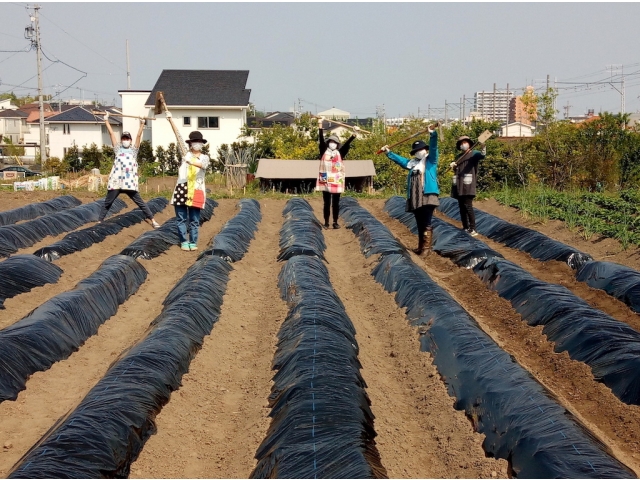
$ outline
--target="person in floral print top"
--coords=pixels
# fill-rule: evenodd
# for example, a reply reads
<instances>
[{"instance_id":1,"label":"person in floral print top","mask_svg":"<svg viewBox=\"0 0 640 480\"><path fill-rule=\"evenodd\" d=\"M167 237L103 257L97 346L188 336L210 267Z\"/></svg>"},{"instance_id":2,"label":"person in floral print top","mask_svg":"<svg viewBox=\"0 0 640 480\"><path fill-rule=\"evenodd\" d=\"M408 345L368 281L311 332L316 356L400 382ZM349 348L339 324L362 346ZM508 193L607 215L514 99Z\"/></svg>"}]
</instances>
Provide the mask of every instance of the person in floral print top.
<instances>
[{"instance_id":1,"label":"person in floral print top","mask_svg":"<svg viewBox=\"0 0 640 480\"><path fill-rule=\"evenodd\" d=\"M113 166L109 176L107 188L108 192L105 199L98 221L102 222L111 206L115 200L122 192L131 198L142 211L146 218L144 220L155 228L160 226L155 220L151 211L141 197L138 191L139 186L138 181L138 169L137 156L145 123L144 119L140 118L140 126L134 146L131 143L132 139L129 132L123 132L119 143L109 121L109 112L107 111L104 116L105 124L111 138L115 156Z\"/></svg>"}]
</instances>

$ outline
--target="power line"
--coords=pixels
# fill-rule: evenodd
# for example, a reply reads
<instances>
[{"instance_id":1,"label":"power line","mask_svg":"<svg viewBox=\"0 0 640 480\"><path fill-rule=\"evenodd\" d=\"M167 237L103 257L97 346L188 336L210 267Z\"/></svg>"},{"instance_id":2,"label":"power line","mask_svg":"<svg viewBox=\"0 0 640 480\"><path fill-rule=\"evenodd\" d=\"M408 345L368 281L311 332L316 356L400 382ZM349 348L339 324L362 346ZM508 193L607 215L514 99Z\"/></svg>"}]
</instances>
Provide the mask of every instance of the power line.
<instances>
[{"instance_id":1,"label":"power line","mask_svg":"<svg viewBox=\"0 0 640 480\"><path fill-rule=\"evenodd\" d=\"M81 41L76 38L68 32L54 22L45 15L41 14L42 17L45 18L55 26L61 30L66 34L75 40L86 48L118 68L126 72L126 70L113 62L106 57L101 54L97 52Z\"/></svg>"}]
</instances>

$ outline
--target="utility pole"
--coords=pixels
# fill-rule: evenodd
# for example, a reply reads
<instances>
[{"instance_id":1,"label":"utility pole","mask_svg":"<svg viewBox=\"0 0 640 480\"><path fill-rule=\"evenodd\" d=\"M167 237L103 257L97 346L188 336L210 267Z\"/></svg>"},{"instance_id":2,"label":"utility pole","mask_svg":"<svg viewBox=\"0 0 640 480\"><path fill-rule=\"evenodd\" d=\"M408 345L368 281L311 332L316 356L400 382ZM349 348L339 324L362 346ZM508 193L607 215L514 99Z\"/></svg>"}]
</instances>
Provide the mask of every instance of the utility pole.
<instances>
[{"instance_id":1,"label":"utility pole","mask_svg":"<svg viewBox=\"0 0 640 480\"><path fill-rule=\"evenodd\" d=\"M563 107L565 111L564 118L567 119L569 118L569 110L571 107L569 100L567 101L567 105Z\"/></svg>"},{"instance_id":2,"label":"utility pole","mask_svg":"<svg viewBox=\"0 0 640 480\"><path fill-rule=\"evenodd\" d=\"M447 101L446 99L445 102L445 106L444 119L444 123L446 127L448 119Z\"/></svg>"},{"instance_id":3,"label":"utility pole","mask_svg":"<svg viewBox=\"0 0 640 480\"><path fill-rule=\"evenodd\" d=\"M547 93L550 87L550 76L551 75L547 74L546 81L546 87Z\"/></svg>"},{"instance_id":4,"label":"utility pole","mask_svg":"<svg viewBox=\"0 0 640 480\"><path fill-rule=\"evenodd\" d=\"M463 125L466 124L466 94L463 95L462 110L462 121Z\"/></svg>"},{"instance_id":5,"label":"utility pole","mask_svg":"<svg viewBox=\"0 0 640 480\"><path fill-rule=\"evenodd\" d=\"M130 67L129 46L129 42L127 38L126 43L126 53L127 73L127 89L130 90L131 88Z\"/></svg>"},{"instance_id":6,"label":"utility pole","mask_svg":"<svg viewBox=\"0 0 640 480\"><path fill-rule=\"evenodd\" d=\"M46 143L46 136L44 120L43 84L42 75L42 53L40 36L39 17L39 12L40 6L36 4L34 7L34 14L30 18L32 23L35 23L35 41L33 37L33 26L28 26L25 30L25 37L31 41L31 44L37 48L36 56L37 60L38 91L39 99L39 118L40 140L40 152L41 164L45 164L47 160Z\"/></svg>"},{"instance_id":7,"label":"utility pole","mask_svg":"<svg viewBox=\"0 0 640 480\"><path fill-rule=\"evenodd\" d=\"M459 121L462 122L462 98L460 98L459 115Z\"/></svg>"}]
</instances>

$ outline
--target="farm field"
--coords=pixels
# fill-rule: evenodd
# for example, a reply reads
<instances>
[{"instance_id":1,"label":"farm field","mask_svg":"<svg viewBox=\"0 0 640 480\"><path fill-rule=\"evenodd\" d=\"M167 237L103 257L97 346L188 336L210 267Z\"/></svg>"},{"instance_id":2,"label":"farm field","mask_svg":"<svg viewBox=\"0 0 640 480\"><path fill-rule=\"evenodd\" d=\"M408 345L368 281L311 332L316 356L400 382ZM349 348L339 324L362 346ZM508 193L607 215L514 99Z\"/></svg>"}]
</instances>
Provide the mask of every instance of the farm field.
<instances>
[{"instance_id":1,"label":"farm field","mask_svg":"<svg viewBox=\"0 0 640 480\"><path fill-rule=\"evenodd\" d=\"M98 448L111 435L130 443L132 455L98 460L85 468L101 465L120 476L136 478L236 478L265 476L264 466L274 461L282 472L290 468L298 477L314 475L313 470L296 470L294 445L307 445L303 434L288 441L295 425L304 432L308 422L303 400L297 421L288 419L275 400L287 389L277 386L279 378L307 379L306 355L291 353L287 333L300 340L309 336L295 321L312 307L315 291L305 293L297 273L289 285L281 270L321 272L315 261L327 267L320 294L333 299L349 340L352 369L339 378L354 393L344 400L332 398L322 405L331 414L350 407L366 414L352 428L320 430L326 441L359 459L370 476L401 478L501 478L550 473L536 468L547 461L535 459L512 444L496 447L502 440L485 441L491 422L506 412L489 401L494 383L502 385L506 378L519 378L546 403L543 412L567 411L567 442L548 437L540 414L527 425L530 438L541 435L541 458L568 447L582 451L593 471L572 465L561 467L577 476L633 476L640 473L640 406L594 378L594 370L582 359L572 358L567 350L556 351L543 326L529 326L515 307L473 272L434 252L426 258L406 252L402 260L418 279L423 274L438 287L428 290L433 297L444 295L486 335L485 343L505 357L504 367L513 373L493 379L484 371L477 391L479 410L465 406L464 386L456 383L452 362L441 356L456 349L441 342L440 325L416 322L411 312L428 312L427 306L404 308L394 282L381 283L380 256L362 254L382 248L390 259L403 247L412 248L417 240L408 227L388 214L383 199L346 200L342 225L360 221L374 232L368 237L353 229L320 230L312 218L321 218L321 198L311 197L309 206L268 198L253 202L219 199L210 219L202 224L198 252L182 252L176 244L154 258L134 260L146 269L146 279L72 351L30 375L16 399L0 401L0 475L27 474L32 467L54 472L68 461L53 454L39 459L41 452L67 448L56 444L58 434L71 443L81 432L72 425L99 397L114 374L123 394L112 397L103 414L115 426L90 430L91 448ZM59 280L6 299L0 314L0 334L41 305L72 289L151 228L142 221L53 263L63 270ZM137 378L119 366L160 342L154 337L165 320L173 326L171 312L178 312L175 325L198 325L198 335L189 330L190 345L179 359L163 354L143 373L153 379L153 368L165 370L157 389L158 405L137 415L128 434L118 414L128 408L118 403ZM622 301L577 279L573 270L562 261L538 261L528 254L479 235L483 243L542 282L560 285L601 313L640 333L640 316ZM586 240L554 220L541 224L524 219L518 212L491 200L477 203L478 208L510 222L527 226L600 260L617 262L640 271L637 248L622 250L614 239ZM0 192L0 213L34 201L31 194ZM65 238L69 232L44 238L15 254L29 254ZM319 477L330 468L332 454L318 452ZM72 192L84 205L97 200L99 195ZM161 224L173 218L171 205L155 216ZM327 337L327 356L342 343L342 338ZM303 381L288 398L293 413L298 393L307 388ZM315 244L315 256L290 247ZM172 305L182 298L195 302L191 308ZM456 220L438 212L439 220L458 227ZM48 192L38 192L37 202L55 197ZM134 209L128 198L120 216ZM233 268L227 272L226 263L209 257L223 256ZM201 311L197 293L207 291ZM208 255L198 258L215 237ZM424 347L428 337L438 349ZM340 367L321 357L329 368ZM175 372L165 371L175 360ZM420 287L418 281L405 288Z\"/></svg>"}]
</instances>

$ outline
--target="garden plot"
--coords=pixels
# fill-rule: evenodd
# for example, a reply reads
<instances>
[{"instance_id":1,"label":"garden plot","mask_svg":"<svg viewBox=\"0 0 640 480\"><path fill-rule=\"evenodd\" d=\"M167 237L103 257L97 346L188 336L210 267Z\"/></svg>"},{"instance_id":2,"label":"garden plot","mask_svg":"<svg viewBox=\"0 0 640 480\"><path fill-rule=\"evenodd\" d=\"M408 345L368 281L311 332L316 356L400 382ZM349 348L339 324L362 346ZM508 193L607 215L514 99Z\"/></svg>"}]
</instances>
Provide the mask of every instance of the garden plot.
<instances>
[{"instance_id":1,"label":"garden plot","mask_svg":"<svg viewBox=\"0 0 640 480\"><path fill-rule=\"evenodd\" d=\"M0 474L19 476L76 474L142 477L269 477L271 468L311 477L295 464L302 458L280 455L292 447L304 450L304 432L298 420L305 409L281 407L289 385L310 380L293 366L298 316L304 309L293 297L292 317L278 290L278 273L284 263L291 263L289 287L306 278L315 290L305 295L307 303L316 293L343 313L327 319L352 346L327 362L345 373L345 392L359 407L341 423L343 430L322 432L334 447L351 437L360 439L335 451L351 460L324 464L331 476L481 478L514 476L594 475L634 476L625 464L638 471L638 407L623 404L603 385L595 382L586 364L569 360L567 354L555 355L540 332L522 322L509 303L484 287L477 275L435 255L415 268L405 263L416 238L384 213L381 200L361 202L379 219L392 226L397 238L355 225L358 240L349 229L319 231L311 212L300 214L305 240L284 231L279 237L285 200L260 200L261 220L254 239L241 225L259 220L253 207L244 208L246 219L238 220L235 200L221 200L213 218L202 226L201 239L216 238L197 253L179 251L170 207L157 216L166 229L152 232L146 224L133 225L85 249L60 258L53 264L64 270L58 281L6 300L7 310L0 312L0 329L16 323L30 311L70 289L112 256L127 253L148 271L146 281L119 307L116 314L70 356L31 376L15 401L0 402ZM421 284L427 292L449 293L448 316L437 313L428 333L422 325L422 342L394 299L394 289ZM484 393L481 387L499 371L505 377L532 391L535 401L496 388ZM424 293L397 296L412 321L432 307ZM521 422L545 416L553 420L543 429L522 428L519 433L538 443L518 441L517 435L494 435ZM464 349L472 364L484 368L482 375L456 375L455 360L446 355ZM69 232L42 240L17 254L27 254L63 239ZM460 333L475 323L456 301L478 320L476 338ZM449 348L450 328L457 328L459 344ZM502 370L481 359L484 354L499 360ZM321 210L321 201L313 197L310 202L317 216ZM558 431L565 433L571 445L558 440ZM485 456L487 451L506 459L512 451L510 461ZM279 370L272 384L274 357ZM96 197L77 195L86 202Z\"/></svg>"}]
</instances>

